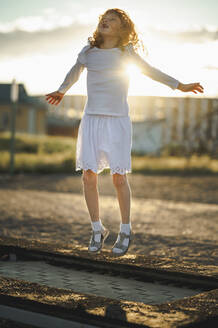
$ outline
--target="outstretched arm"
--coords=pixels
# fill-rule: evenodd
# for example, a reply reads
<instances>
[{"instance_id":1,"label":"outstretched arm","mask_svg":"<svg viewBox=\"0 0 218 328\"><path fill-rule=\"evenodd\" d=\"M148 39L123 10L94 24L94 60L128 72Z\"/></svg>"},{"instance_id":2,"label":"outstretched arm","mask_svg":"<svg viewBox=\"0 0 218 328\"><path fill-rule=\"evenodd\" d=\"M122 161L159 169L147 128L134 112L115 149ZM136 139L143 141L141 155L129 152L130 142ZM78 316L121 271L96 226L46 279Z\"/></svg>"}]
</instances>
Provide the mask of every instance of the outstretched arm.
<instances>
[{"instance_id":1,"label":"outstretched arm","mask_svg":"<svg viewBox=\"0 0 218 328\"><path fill-rule=\"evenodd\" d=\"M156 68L151 65L137 54L135 54L134 57L134 61L139 68L140 68L142 73L147 76L154 80L159 82L168 86L172 89L174 90L178 88L180 82L176 79L167 74Z\"/></svg>"},{"instance_id":2,"label":"outstretched arm","mask_svg":"<svg viewBox=\"0 0 218 328\"><path fill-rule=\"evenodd\" d=\"M138 54L135 52L132 46L130 46L129 49L129 53L133 62L140 68L142 73L148 76L152 79L164 84L167 85L174 90L177 89L184 92L188 92L190 91L196 93L198 91L202 93L204 88L201 86L199 82L195 83L185 84L182 83L176 79L156 68L151 65L146 61Z\"/></svg>"},{"instance_id":3,"label":"outstretched arm","mask_svg":"<svg viewBox=\"0 0 218 328\"><path fill-rule=\"evenodd\" d=\"M76 63L73 66L67 74L63 82L60 86L57 91L50 93L45 96L47 96L46 100L51 104L58 105L62 99L69 88L75 83L76 83L80 76L80 75L84 69L84 65L77 59Z\"/></svg>"},{"instance_id":4,"label":"outstretched arm","mask_svg":"<svg viewBox=\"0 0 218 328\"><path fill-rule=\"evenodd\" d=\"M67 74L63 82L60 86L57 91L58 91L65 94L70 87L75 83L76 83L79 78L81 74L84 69L84 65L77 59L76 63L74 65Z\"/></svg>"}]
</instances>

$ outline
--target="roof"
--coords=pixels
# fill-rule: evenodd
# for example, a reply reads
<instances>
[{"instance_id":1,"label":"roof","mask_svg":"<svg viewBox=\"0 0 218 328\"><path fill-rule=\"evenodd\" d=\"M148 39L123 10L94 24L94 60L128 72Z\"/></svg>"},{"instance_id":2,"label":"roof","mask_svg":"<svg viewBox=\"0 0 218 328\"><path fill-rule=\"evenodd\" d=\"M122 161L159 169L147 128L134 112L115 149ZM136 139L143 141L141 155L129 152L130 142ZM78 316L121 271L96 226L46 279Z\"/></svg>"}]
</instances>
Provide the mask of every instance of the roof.
<instances>
[{"instance_id":1,"label":"roof","mask_svg":"<svg viewBox=\"0 0 218 328\"><path fill-rule=\"evenodd\" d=\"M39 97L30 96L28 95L24 86L24 84L18 84L19 91L18 102L24 104L28 104L32 105L37 108L40 108L47 109L47 105L44 100L39 99ZM11 103L11 99L10 95L11 91L11 83L0 83L0 104L9 104Z\"/></svg>"}]
</instances>

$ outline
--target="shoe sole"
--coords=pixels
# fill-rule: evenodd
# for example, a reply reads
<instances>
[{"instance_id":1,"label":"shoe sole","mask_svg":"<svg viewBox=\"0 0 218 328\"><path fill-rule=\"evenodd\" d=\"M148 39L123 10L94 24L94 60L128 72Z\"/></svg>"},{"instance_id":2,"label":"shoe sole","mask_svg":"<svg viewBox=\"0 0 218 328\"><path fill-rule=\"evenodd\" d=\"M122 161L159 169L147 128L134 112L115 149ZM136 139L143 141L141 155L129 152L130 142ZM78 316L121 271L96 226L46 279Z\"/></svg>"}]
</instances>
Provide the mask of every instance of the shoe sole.
<instances>
[{"instance_id":1,"label":"shoe sole","mask_svg":"<svg viewBox=\"0 0 218 328\"><path fill-rule=\"evenodd\" d=\"M101 246L100 248L94 251L90 251L92 250L88 249L89 254L90 253L96 253L100 252L102 248L104 245L104 243L109 234L109 230L107 229L104 236L102 237Z\"/></svg>"}]
</instances>

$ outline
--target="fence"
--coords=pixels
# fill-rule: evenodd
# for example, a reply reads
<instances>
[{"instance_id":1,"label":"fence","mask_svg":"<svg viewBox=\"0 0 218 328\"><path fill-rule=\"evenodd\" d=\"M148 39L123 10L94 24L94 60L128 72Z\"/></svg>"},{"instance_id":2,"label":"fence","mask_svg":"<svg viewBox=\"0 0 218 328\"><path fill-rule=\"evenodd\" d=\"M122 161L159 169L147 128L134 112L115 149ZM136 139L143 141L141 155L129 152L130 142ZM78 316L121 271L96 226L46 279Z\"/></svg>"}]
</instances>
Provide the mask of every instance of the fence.
<instances>
[{"instance_id":1,"label":"fence","mask_svg":"<svg viewBox=\"0 0 218 328\"><path fill-rule=\"evenodd\" d=\"M207 98L185 97L181 98L175 97L171 98L163 97L144 97L138 100L134 99L130 99L131 116L133 121L142 121L157 120L162 121L162 128L161 147L169 145L178 145L183 147L186 153L190 153L194 151L202 153L209 153L213 156L218 155L218 99Z\"/></svg>"}]
</instances>

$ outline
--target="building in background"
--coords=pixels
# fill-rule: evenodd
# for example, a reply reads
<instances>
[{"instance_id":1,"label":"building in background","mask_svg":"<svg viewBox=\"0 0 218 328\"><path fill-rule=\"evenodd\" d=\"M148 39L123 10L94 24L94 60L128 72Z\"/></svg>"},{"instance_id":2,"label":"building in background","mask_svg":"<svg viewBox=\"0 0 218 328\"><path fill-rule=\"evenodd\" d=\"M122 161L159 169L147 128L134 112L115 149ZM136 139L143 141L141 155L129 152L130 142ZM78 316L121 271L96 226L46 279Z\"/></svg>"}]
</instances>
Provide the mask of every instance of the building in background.
<instances>
[{"instance_id":1,"label":"building in background","mask_svg":"<svg viewBox=\"0 0 218 328\"><path fill-rule=\"evenodd\" d=\"M42 101L37 97L33 97L28 95L25 88L23 84L19 84L19 94L17 110L16 117L16 132L43 135L47 133L46 119L47 109L46 103ZM11 87L11 83L0 83L0 132L10 131L11 127L11 114L12 106L10 97Z\"/></svg>"}]
</instances>

